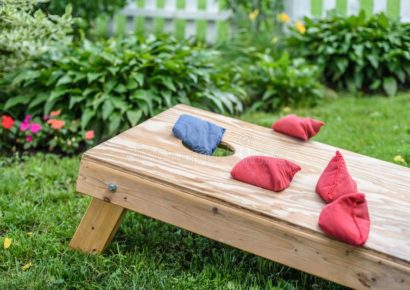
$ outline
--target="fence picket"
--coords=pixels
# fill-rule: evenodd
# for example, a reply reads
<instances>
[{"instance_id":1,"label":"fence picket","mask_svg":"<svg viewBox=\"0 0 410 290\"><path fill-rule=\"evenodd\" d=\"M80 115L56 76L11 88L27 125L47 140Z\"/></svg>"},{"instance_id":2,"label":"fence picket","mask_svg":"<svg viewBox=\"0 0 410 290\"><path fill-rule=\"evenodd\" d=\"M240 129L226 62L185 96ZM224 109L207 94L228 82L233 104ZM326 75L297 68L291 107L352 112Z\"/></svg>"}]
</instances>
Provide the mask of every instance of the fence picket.
<instances>
[{"instance_id":1,"label":"fence picket","mask_svg":"<svg viewBox=\"0 0 410 290\"><path fill-rule=\"evenodd\" d=\"M334 10L335 8L336 10L336 0L325 0L323 3L323 16L326 16L329 12L330 11Z\"/></svg>"},{"instance_id":2,"label":"fence picket","mask_svg":"<svg viewBox=\"0 0 410 290\"><path fill-rule=\"evenodd\" d=\"M348 0L347 15L355 15L359 13L360 9L360 2L357 0Z\"/></svg>"},{"instance_id":3,"label":"fence picket","mask_svg":"<svg viewBox=\"0 0 410 290\"><path fill-rule=\"evenodd\" d=\"M292 17L290 18L300 19L304 17L305 16L310 16L311 14L315 15L319 11L316 11L317 7L313 7L313 5L317 5L321 4L316 1L316 3L314 3L310 1L305 1L297 3L294 1L287 1L283 4L285 4L285 11Z\"/></svg>"},{"instance_id":4,"label":"fence picket","mask_svg":"<svg viewBox=\"0 0 410 290\"><path fill-rule=\"evenodd\" d=\"M167 33L173 33L175 30L175 22L173 18L167 18L165 19L164 28L164 32ZM169 11L176 10L177 6L176 0L166 0L166 2L164 8L164 9Z\"/></svg>"},{"instance_id":5,"label":"fence picket","mask_svg":"<svg viewBox=\"0 0 410 290\"><path fill-rule=\"evenodd\" d=\"M206 38L207 42L212 42L216 39L218 38L218 29L217 24L215 21L211 21L207 23Z\"/></svg>"},{"instance_id":6,"label":"fence picket","mask_svg":"<svg viewBox=\"0 0 410 290\"><path fill-rule=\"evenodd\" d=\"M400 17L402 22L410 22L410 1L403 1L402 3L401 1L400 13Z\"/></svg>"},{"instance_id":7,"label":"fence picket","mask_svg":"<svg viewBox=\"0 0 410 290\"><path fill-rule=\"evenodd\" d=\"M125 15L126 19L126 28L125 26L126 32L128 32L133 31L136 26L136 19L133 17L129 15ZM132 1L129 5L130 9L137 9L137 3L133 2Z\"/></svg>"},{"instance_id":8,"label":"fence picket","mask_svg":"<svg viewBox=\"0 0 410 290\"><path fill-rule=\"evenodd\" d=\"M195 12L199 9L196 8L198 7L197 0L186 0L185 10L188 12Z\"/></svg>"},{"instance_id":9,"label":"fence picket","mask_svg":"<svg viewBox=\"0 0 410 290\"><path fill-rule=\"evenodd\" d=\"M377 13L386 11L387 4L386 0L378 0L374 2L373 13L377 14Z\"/></svg>"},{"instance_id":10,"label":"fence picket","mask_svg":"<svg viewBox=\"0 0 410 290\"><path fill-rule=\"evenodd\" d=\"M217 22L212 20L206 23L206 33L205 38L207 42L212 42L218 39L218 29ZM215 0L206 0L206 10L210 13L217 13L219 9L218 4Z\"/></svg>"},{"instance_id":11,"label":"fence picket","mask_svg":"<svg viewBox=\"0 0 410 290\"><path fill-rule=\"evenodd\" d=\"M192 37L196 35L196 20L188 19L186 19L185 35L187 38ZM186 0L185 13L191 14L194 15L196 14L198 10L197 7L197 0Z\"/></svg>"}]
</instances>

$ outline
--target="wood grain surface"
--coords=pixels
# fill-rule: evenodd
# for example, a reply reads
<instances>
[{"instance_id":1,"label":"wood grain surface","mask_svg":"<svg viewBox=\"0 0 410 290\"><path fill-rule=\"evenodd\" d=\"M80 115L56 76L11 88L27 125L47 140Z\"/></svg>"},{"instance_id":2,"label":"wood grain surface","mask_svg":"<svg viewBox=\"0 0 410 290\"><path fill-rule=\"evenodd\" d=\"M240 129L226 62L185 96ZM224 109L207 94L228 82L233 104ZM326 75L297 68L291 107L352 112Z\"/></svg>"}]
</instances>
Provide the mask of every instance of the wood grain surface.
<instances>
[{"instance_id":1,"label":"wood grain surface","mask_svg":"<svg viewBox=\"0 0 410 290\"><path fill-rule=\"evenodd\" d=\"M325 241L331 247L343 251L351 247L333 240L322 233L317 224L320 212L325 204L314 191L316 183L322 171L338 149L342 152L352 177L357 181L359 190L366 194L371 218L371 229L368 241L363 248L354 248L354 252L364 256L368 255L404 268L410 270L410 232L409 228L410 214L410 169L313 141L304 142L274 132L270 129L183 105L178 105L131 129L95 147L84 154L77 186L80 192L90 195L90 185L96 182L89 178L83 164L91 162L109 168L112 172L112 177L114 181L120 173L128 174L157 186L182 193L187 197L219 204L240 212L283 225L291 232L295 232ZM276 193L233 180L230 176L230 170L240 159L253 155L262 155L285 158L300 165L302 169L295 177L289 188L280 193ZM172 135L172 128L178 117L183 113L193 115L225 127L226 131L222 141L236 151L232 156L224 157L205 156L191 151L183 146L180 141ZM106 177L98 182L100 187L106 186L110 179ZM103 199L104 191L92 195ZM360 263L349 257L350 263ZM139 187L135 185L135 195ZM313 272L304 267L302 270ZM133 194L130 189L129 195Z\"/></svg>"},{"instance_id":2,"label":"wood grain surface","mask_svg":"<svg viewBox=\"0 0 410 290\"><path fill-rule=\"evenodd\" d=\"M204 199L142 177L136 176L90 160L82 159L78 184L78 190L101 200L101 203L114 204L180 227L218 241L255 254L356 289L404 289L410 285L410 270L407 266L380 255L336 241L330 240L326 237L290 226L286 223L262 216L212 200ZM106 183L114 182L119 185L118 190L114 193L107 190Z\"/></svg>"},{"instance_id":3,"label":"wood grain surface","mask_svg":"<svg viewBox=\"0 0 410 290\"><path fill-rule=\"evenodd\" d=\"M74 249L78 249L84 252L93 253L101 253L107 247L114 236L120 224L125 211L123 207L113 204L105 202L102 200L94 197L91 201L86 213L83 217L71 241L69 246Z\"/></svg>"}]
</instances>

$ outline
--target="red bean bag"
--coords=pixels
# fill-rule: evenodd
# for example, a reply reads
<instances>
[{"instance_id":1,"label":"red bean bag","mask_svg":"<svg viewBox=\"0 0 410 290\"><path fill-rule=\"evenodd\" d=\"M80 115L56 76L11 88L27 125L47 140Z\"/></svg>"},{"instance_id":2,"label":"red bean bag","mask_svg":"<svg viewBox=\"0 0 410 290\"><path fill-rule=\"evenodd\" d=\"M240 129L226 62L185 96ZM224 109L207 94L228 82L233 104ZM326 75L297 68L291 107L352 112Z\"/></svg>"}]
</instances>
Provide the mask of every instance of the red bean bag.
<instances>
[{"instance_id":1,"label":"red bean bag","mask_svg":"<svg viewBox=\"0 0 410 290\"><path fill-rule=\"evenodd\" d=\"M361 193L351 193L340 197L331 203L325 206L322 210L319 219L319 226L324 232L338 240L357 246L361 246L367 241L370 228L370 219L365 195Z\"/></svg>"},{"instance_id":2,"label":"red bean bag","mask_svg":"<svg viewBox=\"0 0 410 290\"><path fill-rule=\"evenodd\" d=\"M299 117L293 114L290 114L276 121L272 126L273 130L277 132L285 134L289 136L295 137L306 141L317 134L320 130L320 129L325 123L321 121L310 118L305 118Z\"/></svg>"},{"instance_id":3,"label":"red bean bag","mask_svg":"<svg viewBox=\"0 0 410 290\"><path fill-rule=\"evenodd\" d=\"M342 155L339 151L336 151L336 155L330 161L325 169L322 173L317 183L316 187L316 191L327 203L331 202L336 199L342 195L357 192L357 185L350 175L347 169L345 161Z\"/></svg>"},{"instance_id":4,"label":"red bean bag","mask_svg":"<svg viewBox=\"0 0 410 290\"><path fill-rule=\"evenodd\" d=\"M250 184L277 192L281 191L288 187L294 176L302 168L296 164L284 159L262 156L251 156L243 159L235 165L231 172L231 176L235 179Z\"/></svg>"}]
</instances>

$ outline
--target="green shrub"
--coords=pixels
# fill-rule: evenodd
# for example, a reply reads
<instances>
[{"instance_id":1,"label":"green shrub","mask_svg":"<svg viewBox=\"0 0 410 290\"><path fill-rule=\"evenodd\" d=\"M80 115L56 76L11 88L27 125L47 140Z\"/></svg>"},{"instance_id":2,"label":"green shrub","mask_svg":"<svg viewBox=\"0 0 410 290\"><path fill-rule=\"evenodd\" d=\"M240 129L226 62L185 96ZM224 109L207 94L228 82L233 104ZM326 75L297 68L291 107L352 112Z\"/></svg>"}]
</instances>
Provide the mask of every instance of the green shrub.
<instances>
[{"instance_id":1,"label":"green shrub","mask_svg":"<svg viewBox=\"0 0 410 290\"><path fill-rule=\"evenodd\" d=\"M233 22L236 27L248 29L248 32L251 31L259 33L261 32L268 31L271 33L277 27L276 16L279 12L283 11L284 7L284 0L256 0L252 1L244 0L226 0L224 4L228 9L232 10L233 14Z\"/></svg>"},{"instance_id":2,"label":"green shrub","mask_svg":"<svg viewBox=\"0 0 410 290\"><path fill-rule=\"evenodd\" d=\"M40 0L22 0L18 1L12 0L0 0L0 76L7 71L12 71L25 64L35 57L39 56L46 51L57 42L64 42L68 43L71 39L68 35L71 31L71 27L73 23L71 16L71 8L67 7L63 16L48 16L36 8Z\"/></svg>"},{"instance_id":3,"label":"green shrub","mask_svg":"<svg viewBox=\"0 0 410 290\"><path fill-rule=\"evenodd\" d=\"M300 33L294 30L289 39L289 43L297 52L299 56L306 57L314 63L322 66L324 80L331 86L352 91L361 90L368 92L375 92L383 89L388 95L395 95L399 87L410 88L410 24L399 23L389 20L383 13L367 18L363 12L356 16L352 16L345 18L335 16L330 18L320 19L305 19L307 29L305 33Z\"/></svg>"},{"instance_id":4,"label":"green shrub","mask_svg":"<svg viewBox=\"0 0 410 290\"><path fill-rule=\"evenodd\" d=\"M183 103L208 109L223 113L227 112L233 114L242 110L242 103L235 95L241 94L241 90L232 86L229 79L225 78L226 73L213 62L216 52L189 45L169 37L156 38L152 36L147 38L138 38L132 37L121 40L110 39L94 43L85 40L81 47L74 46L60 52L46 55L37 64L35 68L22 71L15 75L9 75L8 79L11 84L10 98L6 101L2 110L20 119L28 113L38 116L46 115L52 110L62 110L70 115L71 119L80 119L83 130L90 127L95 129L98 137L109 137L175 104Z\"/></svg>"},{"instance_id":5,"label":"green shrub","mask_svg":"<svg viewBox=\"0 0 410 290\"><path fill-rule=\"evenodd\" d=\"M322 96L322 87L318 80L318 67L307 64L305 60L300 58L292 60L286 52L279 58L275 59L268 51L264 53L256 53L253 63L246 70L244 76L244 81L248 89L248 93L253 101L252 109L256 110L273 111L283 106L292 105L290 106L301 105L313 105Z\"/></svg>"},{"instance_id":6,"label":"green shrub","mask_svg":"<svg viewBox=\"0 0 410 290\"><path fill-rule=\"evenodd\" d=\"M67 5L72 5L72 13L74 17L81 17L89 22L95 20L99 16L103 14L111 16L119 9L125 6L126 0L95 0L91 1L87 0L78 0L74 1L64 0L52 0L43 4L45 10L49 13L53 14L60 15L64 14L65 9Z\"/></svg>"}]
</instances>

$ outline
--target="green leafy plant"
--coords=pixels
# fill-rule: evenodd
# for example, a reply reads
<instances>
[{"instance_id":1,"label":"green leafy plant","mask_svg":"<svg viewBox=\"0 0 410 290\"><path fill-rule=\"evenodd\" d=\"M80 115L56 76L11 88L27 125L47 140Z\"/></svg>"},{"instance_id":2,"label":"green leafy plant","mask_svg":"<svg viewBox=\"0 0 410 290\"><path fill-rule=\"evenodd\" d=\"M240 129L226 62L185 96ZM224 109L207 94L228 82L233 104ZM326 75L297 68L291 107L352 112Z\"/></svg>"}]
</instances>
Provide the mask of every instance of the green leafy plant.
<instances>
[{"instance_id":1,"label":"green leafy plant","mask_svg":"<svg viewBox=\"0 0 410 290\"><path fill-rule=\"evenodd\" d=\"M46 2L42 5L47 12L51 14L62 15L68 5L72 5L72 13L74 17L80 17L86 21L91 22L99 16L103 14L111 16L119 9L125 6L126 0L93 0L95 1L81 0L72 1L66 0L51 0Z\"/></svg>"},{"instance_id":2,"label":"green leafy plant","mask_svg":"<svg viewBox=\"0 0 410 290\"><path fill-rule=\"evenodd\" d=\"M156 37L152 36L147 38L132 37L120 40L113 39L92 43L86 40L81 47L74 46L57 53L53 52L39 60L35 68L21 71L16 75L8 75L10 94L2 109L15 116L21 116L27 113L35 115L47 115L52 109L61 109L70 114L71 119L81 119L80 125L83 130L91 125L96 131L98 137L109 137L175 104L184 103L224 113L236 113L242 111L242 102L236 97L244 92L231 84L229 79L223 77L225 73L211 60L216 57L216 52L180 42L169 36Z\"/></svg>"},{"instance_id":3,"label":"green leafy plant","mask_svg":"<svg viewBox=\"0 0 410 290\"><path fill-rule=\"evenodd\" d=\"M274 58L268 50L264 53L256 53L253 64L249 66L244 75L244 80L250 96L253 101L252 109L257 110L274 111L284 106L293 105L313 105L322 95L322 87L318 80L318 69L316 66L307 64L305 60L300 58L292 59L286 52L279 58Z\"/></svg>"},{"instance_id":4,"label":"green leafy plant","mask_svg":"<svg viewBox=\"0 0 410 290\"><path fill-rule=\"evenodd\" d=\"M271 48L278 45L278 41L283 33L283 26L284 22L280 16L285 15L289 18L287 21L291 19L283 12L284 8L283 0L258 0L254 1L236 0L227 0L225 3L226 8L232 11L232 18L231 20L235 29L231 34L228 41L224 41L217 44L224 47L230 52L235 54L235 50L239 47L244 48L252 46L264 51L267 47Z\"/></svg>"},{"instance_id":5,"label":"green leafy plant","mask_svg":"<svg viewBox=\"0 0 410 290\"><path fill-rule=\"evenodd\" d=\"M37 8L37 5L44 1L36 0L0 0L0 76L5 72L12 71L25 64L29 63L29 61L47 51L56 43L68 43L71 39L69 35L73 21L71 14L71 8L68 6L62 16L47 15Z\"/></svg>"},{"instance_id":6,"label":"green leafy plant","mask_svg":"<svg viewBox=\"0 0 410 290\"><path fill-rule=\"evenodd\" d=\"M295 50L298 55L306 58L323 68L323 77L329 86L352 91L361 90L367 92L374 92L382 90L389 96L394 95L400 87L405 88L410 88L410 24L397 22L389 20L383 13L366 18L364 11L358 15L345 18L336 16L323 19L313 19L305 18L306 32L302 34L294 29L287 41Z\"/></svg>"},{"instance_id":7,"label":"green leafy plant","mask_svg":"<svg viewBox=\"0 0 410 290\"><path fill-rule=\"evenodd\" d=\"M235 26L249 29L255 32L267 31L272 31L276 25L276 14L284 10L284 5L283 0L256 0L252 1L244 0L226 0L225 3L226 8L233 10L233 21Z\"/></svg>"}]
</instances>

